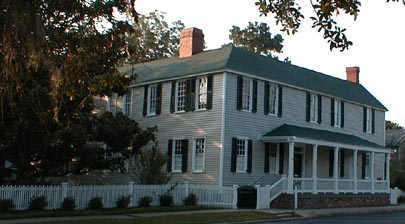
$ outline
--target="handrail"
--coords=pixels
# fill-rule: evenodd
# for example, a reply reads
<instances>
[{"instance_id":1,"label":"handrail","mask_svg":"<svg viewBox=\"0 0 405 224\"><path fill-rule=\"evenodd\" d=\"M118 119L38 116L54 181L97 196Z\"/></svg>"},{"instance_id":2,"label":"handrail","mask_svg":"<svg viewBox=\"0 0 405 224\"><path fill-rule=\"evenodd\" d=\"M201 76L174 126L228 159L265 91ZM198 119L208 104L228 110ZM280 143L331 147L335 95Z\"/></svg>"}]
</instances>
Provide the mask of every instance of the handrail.
<instances>
[{"instance_id":1,"label":"handrail","mask_svg":"<svg viewBox=\"0 0 405 224\"><path fill-rule=\"evenodd\" d=\"M248 186L253 186L256 182L264 177L264 175L260 176L255 179L250 183L249 182Z\"/></svg>"},{"instance_id":2,"label":"handrail","mask_svg":"<svg viewBox=\"0 0 405 224\"><path fill-rule=\"evenodd\" d=\"M282 178L272 185L271 185L269 190L270 194L270 199L269 203L271 202L280 195L285 192L286 188L285 190L286 187L284 186L286 182L287 178L286 177L282 177ZM281 189L280 187L279 191L275 192L276 193L272 195L272 190L277 188L277 186L278 188L280 184L281 185Z\"/></svg>"}]
</instances>

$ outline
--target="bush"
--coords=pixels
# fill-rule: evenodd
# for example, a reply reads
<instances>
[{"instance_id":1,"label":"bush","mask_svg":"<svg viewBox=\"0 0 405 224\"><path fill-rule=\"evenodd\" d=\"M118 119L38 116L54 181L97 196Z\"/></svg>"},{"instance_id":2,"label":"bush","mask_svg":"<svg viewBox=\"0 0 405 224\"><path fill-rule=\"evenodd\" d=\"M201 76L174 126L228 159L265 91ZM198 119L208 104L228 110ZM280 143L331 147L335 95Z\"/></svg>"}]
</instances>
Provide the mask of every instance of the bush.
<instances>
[{"instance_id":1,"label":"bush","mask_svg":"<svg viewBox=\"0 0 405 224\"><path fill-rule=\"evenodd\" d=\"M404 196L400 196L397 200L397 203L404 204L405 202L405 197Z\"/></svg>"},{"instance_id":2,"label":"bush","mask_svg":"<svg viewBox=\"0 0 405 224\"><path fill-rule=\"evenodd\" d=\"M45 196L38 196L31 198L31 199L29 203L28 210L33 210L40 211L45 209L48 204L47 200Z\"/></svg>"},{"instance_id":3,"label":"bush","mask_svg":"<svg viewBox=\"0 0 405 224\"><path fill-rule=\"evenodd\" d=\"M153 198L149 196L143 196L145 197L141 197L138 202L138 206L141 207L150 207L150 205L153 200Z\"/></svg>"},{"instance_id":4,"label":"bush","mask_svg":"<svg viewBox=\"0 0 405 224\"><path fill-rule=\"evenodd\" d=\"M395 170L396 171L391 171L390 174L391 178L390 183L392 188L397 187L402 190L405 190L405 171L401 171Z\"/></svg>"},{"instance_id":5,"label":"bush","mask_svg":"<svg viewBox=\"0 0 405 224\"><path fill-rule=\"evenodd\" d=\"M12 199L1 199L0 202L0 212L3 213L7 213L12 211L16 208L15 207L14 203Z\"/></svg>"},{"instance_id":6,"label":"bush","mask_svg":"<svg viewBox=\"0 0 405 224\"><path fill-rule=\"evenodd\" d=\"M88 204L88 209L95 210L103 209L104 207L104 205L101 197L95 197L91 199Z\"/></svg>"},{"instance_id":7,"label":"bush","mask_svg":"<svg viewBox=\"0 0 405 224\"><path fill-rule=\"evenodd\" d=\"M166 194L160 195L159 200L161 206L170 206L174 204L173 196L167 193Z\"/></svg>"},{"instance_id":8,"label":"bush","mask_svg":"<svg viewBox=\"0 0 405 224\"><path fill-rule=\"evenodd\" d=\"M122 196L117 200L116 205L119 208L127 208L131 201L131 196Z\"/></svg>"},{"instance_id":9,"label":"bush","mask_svg":"<svg viewBox=\"0 0 405 224\"><path fill-rule=\"evenodd\" d=\"M184 200L184 205L190 206L195 205L197 204L198 200L197 196L193 193L190 193Z\"/></svg>"},{"instance_id":10,"label":"bush","mask_svg":"<svg viewBox=\"0 0 405 224\"><path fill-rule=\"evenodd\" d=\"M75 199L72 197L68 197L64 198L64 199L61 204L61 209L64 210L68 211L72 211L74 210L76 206L75 203Z\"/></svg>"}]
</instances>

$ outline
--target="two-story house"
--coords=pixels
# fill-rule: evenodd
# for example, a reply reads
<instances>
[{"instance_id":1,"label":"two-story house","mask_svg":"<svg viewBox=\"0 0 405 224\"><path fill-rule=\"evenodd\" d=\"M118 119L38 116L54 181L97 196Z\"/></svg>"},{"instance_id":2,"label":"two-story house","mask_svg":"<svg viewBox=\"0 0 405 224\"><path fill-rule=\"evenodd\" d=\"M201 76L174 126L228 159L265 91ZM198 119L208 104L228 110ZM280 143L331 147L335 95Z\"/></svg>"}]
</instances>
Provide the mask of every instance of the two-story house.
<instances>
[{"instance_id":1,"label":"two-story house","mask_svg":"<svg viewBox=\"0 0 405 224\"><path fill-rule=\"evenodd\" d=\"M261 56L237 47L227 46L215 50L203 51L204 35L200 29L190 28L182 31L179 57L164 59L125 67L122 71L129 75L136 74L138 79L131 87L131 92L121 102L122 110L139 123L141 127L157 126L160 147L168 156L167 170L173 174L172 182L183 181L224 186L235 185L272 185L282 178L286 179L286 192L293 192L295 186L302 192L354 192L387 192L389 188L389 150L384 148L385 118L386 108L359 83L359 67L347 67L347 81L311 70ZM107 104L116 106L115 98Z\"/></svg>"}]
</instances>

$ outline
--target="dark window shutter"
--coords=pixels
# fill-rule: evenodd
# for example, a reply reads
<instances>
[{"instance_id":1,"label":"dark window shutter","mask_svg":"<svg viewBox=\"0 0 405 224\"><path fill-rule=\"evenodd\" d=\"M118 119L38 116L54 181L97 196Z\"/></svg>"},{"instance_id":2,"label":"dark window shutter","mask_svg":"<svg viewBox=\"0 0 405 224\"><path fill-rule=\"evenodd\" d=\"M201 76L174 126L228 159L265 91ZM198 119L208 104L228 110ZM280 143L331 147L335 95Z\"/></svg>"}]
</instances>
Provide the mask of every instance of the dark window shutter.
<instances>
[{"instance_id":1,"label":"dark window shutter","mask_svg":"<svg viewBox=\"0 0 405 224\"><path fill-rule=\"evenodd\" d=\"M318 95L318 121L317 121L320 125L322 122L322 96L320 95Z\"/></svg>"},{"instance_id":2,"label":"dark window shutter","mask_svg":"<svg viewBox=\"0 0 405 224\"><path fill-rule=\"evenodd\" d=\"M340 153L340 177L343 178L344 176L344 168L345 158L345 154L343 150L341 150Z\"/></svg>"},{"instance_id":3,"label":"dark window shutter","mask_svg":"<svg viewBox=\"0 0 405 224\"><path fill-rule=\"evenodd\" d=\"M252 140L248 140L248 144L247 159L247 167L246 171L247 173L251 173L252 171L252 144L253 141Z\"/></svg>"},{"instance_id":4,"label":"dark window shutter","mask_svg":"<svg viewBox=\"0 0 405 224\"><path fill-rule=\"evenodd\" d=\"M236 146L237 148L237 138L232 138L232 144L231 161L231 172L236 172L236 163L237 157L236 152L237 154Z\"/></svg>"},{"instance_id":5,"label":"dark window shutter","mask_svg":"<svg viewBox=\"0 0 405 224\"><path fill-rule=\"evenodd\" d=\"M195 109L195 91L196 79L190 79L192 80L187 80L186 85L186 100L185 111L187 112L196 110Z\"/></svg>"},{"instance_id":6,"label":"dark window shutter","mask_svg":"<svg viewBox=\"0 0 405 224\"><path fill-rule=\"evenodd\" d=\"M171 95L170 111L172 113L176 112L175 111L176 105L175 106L176 101L175 96L176 98L176 81L174 81L172 82Z\"/></svg>"},{"instance_id":7,"label":"dark window shutter","mask_svg":"<svg viewBox=\"0 0 405 224\"><path fill-rule=\"evenodd\" d=\"M333 98L331 98L331 110L330 114L331 124L332 128L335 124L334 119L335 113L335 109L334 104L335 102Z\"/></svg>"},{"instance_id":8,"label":"dark window shutter","mask_svg":"<svg viewBox=\"0 0 405 224\"><path fill-rule=\"evenodd\" d=\"M310 110L311 98L311 94L308 92L307 91L306 98L306 121L309 122L310 120Z\"/></svg>"},{"instance_id":9,"label":"dark window shutter","mask_svg":"<svg viewBox=\"0 0 405 224\"><path fill-rule=\"evenodd\" d=\"M270 95L269 92L270 84L267 82L265 82L264 91L264 114L269 114L269 99Z\"/></svg>"},{"instance_id":10,"label":"dark window shutter","mask_svg":"<svg viewBox=\"0 0 405 224\"><path fill-rule=\"evenodd\" d=\"M367 127L366 129L367 123L367 108L365 107L363 107L363 132L367 132Z\"/></svg>"},{"instance_id":11,"label":"dark window shutter","mask_svg":"<svg viewBox=\"0 0 405 224\"><path fill-rule=\"evenodd\" d=\"M161 110L162 98L162 84L160 83L158 84L157 85L157 98L156 113L157 115L161 114Z\"/></svg>"},{"instance_id":12,"label":"dark window shutter","mask_svg":"<svg viewBox=\"0 0 405 224\"><path fill-rule=\"evenodd\" d=\"M147 103L148 95L148 91L149 85L145 85L144 88L144 95L143 110L143 116L146 116L147 114L147 109L148 101Z\"/></svg>"},{"instance_id":13,"label":"dark window shutter","mask_svg":"<svg viewBox=\"0 0 405 224\"><path fill-rule=\"evenodd\" d=\"M170 172L172 171L172 154L173 144L173 140L169 140L168 143L167 159L167 171Z\"/></svg>"},{"instance_id":14,"label":"dark window shutter","mask_svg":"<svg viewBox=\"0 0 405 224\"><path fill-rule=\"evenodd\" d=\"M237 110L241 110L242 108L242 94L243 82L243 78L240 76L238 76L237 81Z\"/></svg>"},{"instance_id":15,"label":"dark window shutter","mask_svg":"<svg viewBox=\"0 0 405 224\"><path fill-rule=\"evenodd\" d=\"M283 174L284 168L284 145L283 143L279 143L279 152L280 150L279 157L279 174Z\"/></svg>"},{"instance_id":16,"label":"dark window shutter","mask_svg":"<svg viewBox=\"0 0 405 224\"><path fill-rule=\"evenodd\" d=\"M344 116L344 101L341 101L341 128L344 128L344 119L345 121Z\"/></svg>"},{"instance_id":17,"label":"dark window shutter","mask_svg":"<svg viewBox=\"0 0 405 224\"><path fill-rule=\"evenodd\" d=\"M362 162L361 166L362 172L362 179L365 179L366 171L366 153L363 152L362 155Z\"/></svg>"},{"instance_id":18,"label":"dark window shutter","mask_svg":"<svg viewBox=\"0 0 405 224\"><path fill-rule=\"evenodd\" d=\"M182 153L182 171L183 173L187 172L188 156L188 141L189 140L185 139L183 141L182 139L182 144L183 148Z\"/></svg>"},{"instance_id":19,"label":"dark window shutter","mask_svg":"<svg viewBox=\"0 0 405 224\"><path fill-rule=\"evenodd\" d=\"M252 101L252 111L254 114L257 110L257 80L253 80L253 86Z\"/></svg>"},{"instance_id":20,"label":"dark window shutter","mask_svg":"<svg viewBox=\"0 0 405 224\"><path fill-rule=\"evenodd\" d=\"M283 90L282 86L279 86L278 89L279 93L278 91L279 95L278 93L278 117L282 117L282 110L283 94Z\"/></svg>"},{"instance_id":21,"label":"dark window shutter","mask_svg":"<svg viewBox=\"0 0 405 224\"><path fill-rule=\"evenodd\" d=\"M329 177L333 177L334 159L334 150L330 150L329 157Z\"/></svg>"},{"instance_id":22,"label":"dark window shutter","mask_svg":"<svg viewBox=\"0 0 405 224\"><path fill-rule=\"evenodd\" d=\"M371 129L372 127L372 131L373 135L375 132L375 109L372 109L372 113L371 117L372 121L372 126Z\"/></svg>"},{"instance_id":23,"label":"dark window shutter","mask_svg":"<svg viewBox=\"0 0 405 224\"><path fill-rule=\"evenodd\" d=\"M213 76L208 76L207 79L207 104L206 109L208 110L212 109L213 93Z\"/></svg>"},{"instance_id":24,"label":"dark window shutter","mask_svg":"<svg viewBox=\"0 0 405 224\"><path fill-rule=\"evenodd\" d=\"M264 163L264 173L269 173L269 155L270 147L270 143L266 142L265 144L265 148Z\"/></svg>"}]
</instances>

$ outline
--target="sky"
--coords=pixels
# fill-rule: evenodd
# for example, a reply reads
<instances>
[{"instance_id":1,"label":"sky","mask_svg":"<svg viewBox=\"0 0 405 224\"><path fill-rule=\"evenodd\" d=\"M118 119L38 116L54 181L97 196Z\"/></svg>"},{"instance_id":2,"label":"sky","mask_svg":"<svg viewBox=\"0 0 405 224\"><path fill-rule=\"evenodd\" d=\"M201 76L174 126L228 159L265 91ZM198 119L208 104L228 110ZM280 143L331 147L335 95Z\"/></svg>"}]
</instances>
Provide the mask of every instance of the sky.
<instances>
[{"instance_id":1,"label":"sky","mask_svg":"<svg viewBox=\"0 0 405 224\"><path fill-rule=\"evenodd\" d=\"M403 23L405 19L405 6L402 1L389 3L385 0L378 0L362 1L358 18L354 22L353 17L341 14L336 19L340 26L347 29L346 37L354 43L348 50L341 52L335 49L331 53L328 42L322 38L322 34L311 28L312 23L310 18L314 13L309 0L298 0L305 16L298 33L292 36L280 31L281 27L276 25L273 15L261 16L254 0L136 0L136 9L142 15L156 10L165 13L165 20L169 22L180 20L188 27L195 27L200 29L204 32L207 50L220 48L224 44L230 43L229 36L229 30L234 26L238 26L242 29L246 27L249 22L266 22L270 27L270 31L273 35L280 34L284 37L283 53L278 58L283 59L288 57L294 65L300 66L342 79L346 79L346 67L360 66L360 83L366 88L383 104L387 107L386 119L398 123L405 128L405 94L403 93L405 80L405 55L405 31Z\"/></svg>"}]
</instances>

